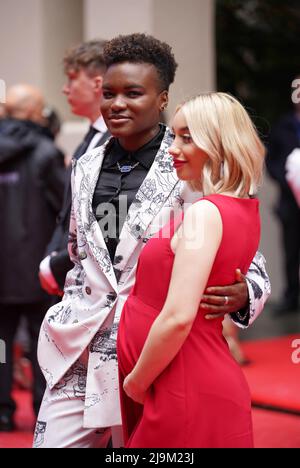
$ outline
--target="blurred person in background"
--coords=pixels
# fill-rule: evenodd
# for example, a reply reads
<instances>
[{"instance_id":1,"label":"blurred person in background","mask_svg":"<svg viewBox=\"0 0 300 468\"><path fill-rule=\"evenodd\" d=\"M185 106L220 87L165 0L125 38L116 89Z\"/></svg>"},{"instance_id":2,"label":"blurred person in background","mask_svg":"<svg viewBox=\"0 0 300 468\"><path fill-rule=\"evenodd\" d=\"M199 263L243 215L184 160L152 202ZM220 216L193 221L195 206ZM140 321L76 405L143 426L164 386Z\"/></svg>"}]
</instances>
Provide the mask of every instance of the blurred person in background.
<instances>
[{"instance_id":1,"label":"blurred person in background","mask_svg":"<svg viewBox=\"0 0 300 468\"><path fill-rule=\"evenodd\" d=\"M286 164L286 178L289 185L293 193L299 207L300 207L300 148L295 148L289 156L288 156Z\"/></svg>"},{"instance_id":2,"label":"blurred person in background","mask_svg":"<svg viewBox=\"0 0 300 468\"><path fill-rule=\"evenodd\" d=\"M84 139L73 155L73 159L77 160L87 151L104 143L109 135L100 110L100 99L102 91L102 78L105 68L102 53L104 41L90 41L74 47L67 51L64 58L64 69L67 81L63 88L63 92L66 96L72 112L76 115L87 118L90 123L90 128ZM40 264L40 279L43 289L52 295L61 296L68 271L74 267L69 257L68 244L70 216L72 199L71 188L71 176L72 164L67 171L63 206L59 216L55 232L47 248L46 257Z\"/></svg>"},{"instance_id":3,"label":"blurred person in background","mask_svg":"<svg viewBox=\"0 0 300 468\"><path fill-rule=\"evenodd\" d=\"M36 350L40 326L50 302L48 295L41 289L38 276L39 264L55 227L55 221L61 207L65 177L64 156L55 146L43 124L44 97L38 89L29 85L24 84L15 86L8 90L6 105L6 118L0 120L0 217L1 223L0 240L1 244L0 257L1 270L0 293L0 339L6 342L7 360L6 364L0 366L0 431L10 431L14 429L14 422L13 418L16 406L11 396L13 372L13 342L21 317L26 316L31 342L30 354L34 376L33 403L34 410L37 415L45 386L44 379L37 363Z\"/></svg>"},{"instance_id":4,"label":"blurred person in background","mask_svg":"<svg viewBox=\"0 0 300 468\"><path fill-rule=\"evenodd\" d=\"M299 148L300 144L300 104L295 104L293 111L281 117L277 124L272 128L269 139L266 163L269 174L277 183L279 190L279 197L275 206L275 211L281 224L282 232L282 243L284 258L284 268L285 288L283 296L279 302L275 307L274 312L277 316L290 312L297 312L299 305L299 276L300 254L300 209L293 193L286 178L286 165L288 157L295 148Z\"/></svg>"}]
</instances>

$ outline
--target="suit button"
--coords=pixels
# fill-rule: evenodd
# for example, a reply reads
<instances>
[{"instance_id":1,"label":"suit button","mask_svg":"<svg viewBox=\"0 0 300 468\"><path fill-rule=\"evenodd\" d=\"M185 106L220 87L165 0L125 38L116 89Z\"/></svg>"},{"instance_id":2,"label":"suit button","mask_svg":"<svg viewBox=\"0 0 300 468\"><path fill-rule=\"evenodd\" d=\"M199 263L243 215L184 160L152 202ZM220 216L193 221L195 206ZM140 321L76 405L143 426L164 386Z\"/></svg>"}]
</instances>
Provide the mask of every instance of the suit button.
<instances>
[{"instance_id":1,"label":"suit button","mask_svg":"<svg viewBox=\"0 0 300 468\"><path fill-rule=\"evenodd\" d=\"M88 257L87 256L86 252L82 251L84 252L80 252L79 257L80 260L84 260Z\"/></svg>"},{"instance_id":2,"label":"suit button","mask_svg":"<svg viewBox=\"0 0 300 468\"><path fill-rule=\"evenodd\" d=\"M90 287L86 287L85 290L87 295L91 295L92 291Z\"/></svg>"}]
</instances>

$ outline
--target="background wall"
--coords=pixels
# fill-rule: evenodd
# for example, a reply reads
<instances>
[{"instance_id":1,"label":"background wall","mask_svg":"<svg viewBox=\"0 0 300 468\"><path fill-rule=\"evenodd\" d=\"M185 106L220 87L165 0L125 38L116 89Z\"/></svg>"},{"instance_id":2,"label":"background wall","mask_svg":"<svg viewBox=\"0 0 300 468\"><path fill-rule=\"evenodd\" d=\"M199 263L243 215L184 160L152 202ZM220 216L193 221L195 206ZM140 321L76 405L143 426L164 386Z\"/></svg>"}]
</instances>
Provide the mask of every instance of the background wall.
<instances>
[{"instance_id":1,"label":"background wall","mask_svg":"<svg viewBox=\"0 0 300 468\"><path fill-rule=\"evenodd\" d=\"M61 62L65 49L84 40L99 38L108 39L116 35L137 32L149 33L169 43L173 47L179 66L175 83L171 89L168 117L172 115L175 105L186 97L197 92L214 90L216 86L215 29L215 0L127 0L0 0L0 79L5 80L7 86L20 82L27 82L41 87L50 103L56 107L65 121L60 138L59 143L69 156L84 134L87 123L77 119L70 114L66 100L61 91L64 80ZM277 193L275 186L266 178L261 194L262 206L263 233L261 248L267 259L273 287L273 299L278 298L282 288L281 259L278 224L272 213L272 205Z\"/></svg>"},{"instance_id":2,"label":"background wall","mask_svg":"<svg viewBox=\"0 0 300 468\"><path fill-rule=\"evenodd\" d=\"M66 101L60 90L64 81L61 63L64 50L71 45L83 41L83 26L82 22L83 8L83 0L0 0L0 79L5 80L7 86L22 82L28 82L41 88L46 95L48 101L58 109L63 118L71 118Z\"/></svg>"},{"instance_id":3,"label":"background wall","mask_svg":"<svg viewBox=\"0 0 300 468\"><path fill-rule=\"evenodd\" d=\"M110 39L112 37L119 34L129 34L133 32L150 32L153 28L153 0L111 0L107 1L103 0L84 0L84 32L85 38L91 39L96 38Z\"/></svg>"},{"instance_id":4,"label":"background wall","mask_svg":"<svg viewBox=\"0 0 300 468\"><path fill-rule=\"evenodd\" d=\"M214 1L210 0L163 0L112 0L108 2L100 0L84 0L84 35L86 39L101 38L108 39L117 35L135 32L141 32L152 34L156 37L169 43L172 47L179 65L175 82L171 88L168 116L172 115L175 105L188 96L200 91L212 91L215 87L215 55L214 32Z\"/></svg>"}]
</instances>

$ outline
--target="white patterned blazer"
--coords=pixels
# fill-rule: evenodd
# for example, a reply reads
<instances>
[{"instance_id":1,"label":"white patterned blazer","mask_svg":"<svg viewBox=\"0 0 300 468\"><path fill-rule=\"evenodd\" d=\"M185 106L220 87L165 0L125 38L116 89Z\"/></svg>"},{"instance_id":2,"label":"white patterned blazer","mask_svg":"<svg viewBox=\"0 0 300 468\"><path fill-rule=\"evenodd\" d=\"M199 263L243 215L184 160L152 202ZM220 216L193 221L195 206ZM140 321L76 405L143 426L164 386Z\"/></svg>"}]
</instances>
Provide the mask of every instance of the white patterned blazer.
<instances>
[{"instance_id":1,"label":"white patterned blazer","mask_svg":"<svg viewBox=\"0 0 300 468\"><path fill-rule=\"evenodd\" d=\"M51 390L57 384L88 347L89 355L85 399L84 427L108 427L122 424L119 406L116 342L117 330L122 308L134 283L138 258L145 242L169 221L171 213L181 212L185 203L190 203L202 196L198 193L193 193L186 184L178 180L168 149L172 142L172 134L167 128L164 137L151 169L140 188L130 209L121 233L113 266L103 236L92 210L92 199L100 172L107 144L88 153L75 163L72 177L73 193L73 204L71 218L69 252L75 267L68 274L65 286L65 293L62 302L50 308L42 324L38 352L40 365ZM250 324L259 315L269 294L270 284L265 270L263 257L258 252L247 275L250 300Z\"/></svg>"}]
</instances>

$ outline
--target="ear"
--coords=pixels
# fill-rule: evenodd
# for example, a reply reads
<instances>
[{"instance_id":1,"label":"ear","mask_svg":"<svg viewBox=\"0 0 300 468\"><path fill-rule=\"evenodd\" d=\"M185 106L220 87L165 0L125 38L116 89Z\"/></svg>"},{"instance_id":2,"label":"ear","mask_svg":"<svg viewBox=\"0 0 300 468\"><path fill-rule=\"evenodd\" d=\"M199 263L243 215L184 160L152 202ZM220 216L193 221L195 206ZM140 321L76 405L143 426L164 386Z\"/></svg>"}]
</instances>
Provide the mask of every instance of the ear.
<instances>
[{"instance_id":1,"label":"ear","mask_svg":"<svg viewBox=\"0 0 300 468\"><path fill-rule=\"evenodd\" d=\"M169 95L167 90L166 90L162 92L161 91L160 98L160 111L162 112L167 108L169 101Z\"/></svg>"},{"instance_id":2,"label":"ear","mask_svg":"<svg viewBox=\"0 0 300 468\"><path fill-rule=\"evenodd\" d=\"M101 75L98 75L94 77L94 89L96 93L100 93L102 92L102 88L103 78Z\"/></svg>"}]
</instances>

